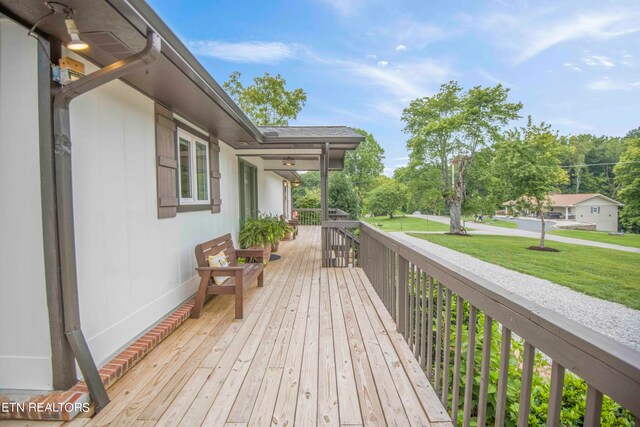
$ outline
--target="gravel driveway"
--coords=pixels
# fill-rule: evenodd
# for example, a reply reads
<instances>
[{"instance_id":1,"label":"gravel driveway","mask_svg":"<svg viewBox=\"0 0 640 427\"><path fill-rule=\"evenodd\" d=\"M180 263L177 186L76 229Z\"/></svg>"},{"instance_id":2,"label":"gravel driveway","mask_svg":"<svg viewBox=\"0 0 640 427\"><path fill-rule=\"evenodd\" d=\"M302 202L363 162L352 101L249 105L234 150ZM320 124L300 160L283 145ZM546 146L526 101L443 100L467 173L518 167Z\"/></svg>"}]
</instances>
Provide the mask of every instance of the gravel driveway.
<instances>
[{"instance_id":1,"label":"gravel driveway","mask_svg":"<svg viewBox=\"0 0 640 427\"><path fill-rule=\"evenodd\" d=\"M410 236L400 232L394 232L393 235L399 239L420 247L426 252L444 258L469 271L523 297L549 309L557 312L591 329L601 333L635 349L640 351L640 310L635 310L617 303L606 301L580 293L547 280L538 278L501 267L427 241Z\"/></svg>"}]
</instances>

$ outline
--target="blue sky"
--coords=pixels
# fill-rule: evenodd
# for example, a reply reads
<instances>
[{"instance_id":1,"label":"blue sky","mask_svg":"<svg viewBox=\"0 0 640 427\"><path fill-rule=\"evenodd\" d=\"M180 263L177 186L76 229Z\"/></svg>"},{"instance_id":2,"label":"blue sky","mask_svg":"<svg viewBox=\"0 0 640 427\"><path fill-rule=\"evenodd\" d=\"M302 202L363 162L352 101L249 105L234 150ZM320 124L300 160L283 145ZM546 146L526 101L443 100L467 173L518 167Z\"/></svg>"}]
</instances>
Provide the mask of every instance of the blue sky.
<instances>
[{"instance_id":1,"label":"blue sky","mask_svg":"<svg viewBox=\"0 0 640 427\"><path fill-rule=\"evenodd\" d=\"M545 120L564 134L588 133L620 136L640 125L640 0L523 1L331 0L230 0L204 1L148 0L150 4L191 49L219 83L224 82L232 71L241 71L245 82L265 72L283 74L290 88L303 87L308 95L307 104L293 125L349 125L371 131L386 151L386 174L407 163L406 138L399 115L412 99L436 93L441 83L456 79L464 86L503 84L511 89L510 99L524 103L523 115L532 115L535 122Z\"/></svg>"}]
</instances>

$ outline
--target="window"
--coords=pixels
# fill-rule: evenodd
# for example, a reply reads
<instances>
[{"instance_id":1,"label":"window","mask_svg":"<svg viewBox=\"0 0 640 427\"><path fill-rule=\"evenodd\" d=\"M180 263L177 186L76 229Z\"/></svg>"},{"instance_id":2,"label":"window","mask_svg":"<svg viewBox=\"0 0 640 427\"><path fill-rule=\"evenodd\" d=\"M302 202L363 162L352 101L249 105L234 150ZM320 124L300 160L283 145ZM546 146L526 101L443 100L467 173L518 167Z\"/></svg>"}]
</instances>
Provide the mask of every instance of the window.
<instances>
[{"instance_id":1,"label":"window","mask_svg":"<svg viewBox=\"0 0 640 427\"><path fill-rule=\"evenodd\" d=\"M208 146L206 142L201 139L194 136L179 128L178 135L179 165L180 205L199 204L209 204L209 161Z\"/></svg>"},{"instance_id":2,"label":"window","mask_svg":"<svg viewBox=\"0 0 640 427\"><path fill-rule=\"evenodd\" d=\"M592 215L594 213L600 214L598 213L600 213L600 209L599 205L598 207L593 207L592 205L591 210Z\"/></svg>"}]
</instances>

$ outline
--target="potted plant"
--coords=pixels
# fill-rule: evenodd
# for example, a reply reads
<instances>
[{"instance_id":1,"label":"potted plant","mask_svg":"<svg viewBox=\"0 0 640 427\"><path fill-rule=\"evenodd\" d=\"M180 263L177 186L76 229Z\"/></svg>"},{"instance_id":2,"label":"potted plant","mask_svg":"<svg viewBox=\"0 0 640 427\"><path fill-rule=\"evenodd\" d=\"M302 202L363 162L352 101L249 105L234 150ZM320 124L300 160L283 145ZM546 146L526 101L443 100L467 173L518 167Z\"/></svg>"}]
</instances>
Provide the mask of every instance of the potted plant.
<instances>
[{"instance_id":1,"label":"potted plant","mask_svg":"<svg viewBox=\"0 0 640 427\"><path fill-rule=\"evenodd\" d=\"M287 224L285 220L276 216L266 216L268 222L271 229L270 237L271 249L272 252L277 252L279 247L279 243L284 237L286 230Z\"/></svg>"},{"instance_id":2,"label":"potted plant","mask_svg":"<svg viewBox=\"0 0 640 427\"><path fill-rule=\"evenodd\" d=\"M271 226L267 220L263 216L256 218L247 218L242 225L239 235L240 244L242 248L259 249L263 249L263 261L265 264L268 262L271 250L271 243L273 240Z\"/></svg>"},{"instance_id":3,"label":"potted plant","mask_svg":"<svg viewBox=\"0 0 640 427\"><path fill-rule=\"evenodd\" d=\"M285 229L284 241L285 240L292 240L294 231L294 227L287 225Z\"/></svg>"}]
</instances>

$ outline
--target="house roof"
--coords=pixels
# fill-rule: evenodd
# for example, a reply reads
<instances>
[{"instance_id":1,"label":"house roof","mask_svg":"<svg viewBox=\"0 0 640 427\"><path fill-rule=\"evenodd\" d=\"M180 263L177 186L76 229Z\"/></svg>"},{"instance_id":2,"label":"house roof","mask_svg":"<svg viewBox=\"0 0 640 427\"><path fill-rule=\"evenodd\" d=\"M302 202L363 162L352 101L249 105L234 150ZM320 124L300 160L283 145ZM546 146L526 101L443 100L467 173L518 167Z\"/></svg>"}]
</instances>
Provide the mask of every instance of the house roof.
<instances>
[{"instance_id":1,"label":"house roof","mask_svg":"<svg viewBox=\"0 0 640 427\"><path fill-rule=\"evenodd\" d=\"M587 201L597 197L604 199L619 206L623 206L623 204L613 199L598 193L581 193L579 194L551 194L549 197L552 206L557 207L572 207L576 205ZM516 200L510 200L503 203L503 206L511 206L516 204Z\"/></svg>"},{"instance_id":2,"label":"house roof","mask_svg":"<svg viewBox=\"0 0 640 427\"><path fill-rule=\"evenodd\" d=\"M258 129L233 100L213 78L176 35L144 0L64 0L75 12L74 18L81 32L81 37L89 42L90 48L80 53L84 58L101 67L111 64L142 49L146 42L146 33L149 28L162 38L161 56L141 71L134 71L121 80L183 117L218 137L235 148L293 148L293 144L322 143L328 142L337 150L354 149L364 138L349 128L340 126L300 127L275 127L271 130ZM0 0L0 9L10 17L28 28L50 11L41 0ZM65 42L69 39L62 16L55 15L40 22L37 29L38 33L52 36ZM278 133L270 136L269 132Z\"/></svg>"},{"instance_id":3,"label":"house roof","mask_svg":"<svg viewBox=\"0 0 640 427\"><path fill-rule=\"evenodd\" d=\"M562 207L571 207L597 197L599 197L619 206L622 206L622 203L598 193L587 193L583 194L556 194L550 195L551 203L552 201L553 206Z\"/></svg>"},{"instance_id":4,"label":"house roof","mask_svg":"<svg viewBox=\"0 0 640 427\"><path fill-rule=\"evenodd\" d=\"M353 128L345 126L258 126L258 128L266 137L309 138L315 138L319 137L332 138L354 138L359 139L364 138L360 133L356 132Z\"/></svg>"}]
</instances>

